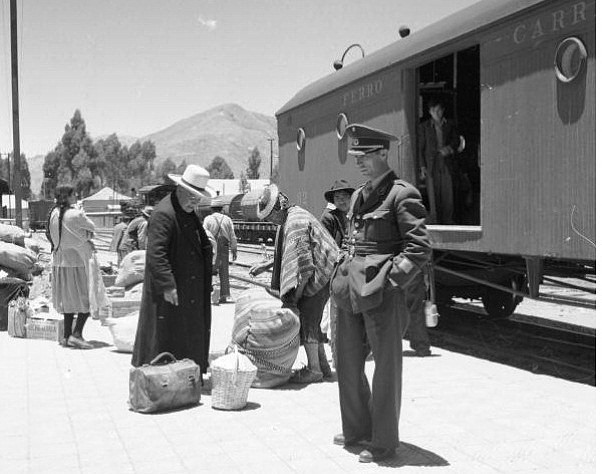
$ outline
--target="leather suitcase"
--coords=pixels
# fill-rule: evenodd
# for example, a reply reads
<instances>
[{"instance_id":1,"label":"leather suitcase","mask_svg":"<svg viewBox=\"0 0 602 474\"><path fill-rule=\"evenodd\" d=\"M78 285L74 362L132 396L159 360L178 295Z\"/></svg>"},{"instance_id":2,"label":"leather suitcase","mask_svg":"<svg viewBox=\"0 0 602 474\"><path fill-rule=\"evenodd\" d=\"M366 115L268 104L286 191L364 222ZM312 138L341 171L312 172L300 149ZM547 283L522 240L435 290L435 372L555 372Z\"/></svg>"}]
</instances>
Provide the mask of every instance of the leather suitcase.
<instances>
[{"instance_id":1,"label":"leather suitcase","mask_svg":"<svg viewBox=\"0 0 602 474\"><path fill-rule=\"evenodd\" d=\"M129 386L129 405L134 412L149 413L169 410L189 405L198 404L201 395L202 381L199 366L193 361L188 359L178 360L170 353L164 352L155 357L151 362L140 367L130 369Z\"/></svg>"}]
</instances>

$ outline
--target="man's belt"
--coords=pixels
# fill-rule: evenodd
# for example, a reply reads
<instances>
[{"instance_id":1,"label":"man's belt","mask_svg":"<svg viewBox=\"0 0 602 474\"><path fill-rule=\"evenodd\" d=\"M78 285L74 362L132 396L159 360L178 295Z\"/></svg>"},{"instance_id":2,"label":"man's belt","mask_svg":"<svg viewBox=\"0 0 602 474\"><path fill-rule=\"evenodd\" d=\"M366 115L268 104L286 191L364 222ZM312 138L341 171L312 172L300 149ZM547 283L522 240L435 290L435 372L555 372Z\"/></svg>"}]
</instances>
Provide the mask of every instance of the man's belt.
<instances>
[{"instance_id":1,"label":"man's belt","mask_svg":"<svg viewBox=\"0 0 602 474\"><path fill-rule=\"evenodd\" d=\"M404 242L395 241L397 242L362 242L348 245L348 250L350 255L363 256L377 254L395 254L400 253L404 247Z\"/></svg>"}]
</instances>

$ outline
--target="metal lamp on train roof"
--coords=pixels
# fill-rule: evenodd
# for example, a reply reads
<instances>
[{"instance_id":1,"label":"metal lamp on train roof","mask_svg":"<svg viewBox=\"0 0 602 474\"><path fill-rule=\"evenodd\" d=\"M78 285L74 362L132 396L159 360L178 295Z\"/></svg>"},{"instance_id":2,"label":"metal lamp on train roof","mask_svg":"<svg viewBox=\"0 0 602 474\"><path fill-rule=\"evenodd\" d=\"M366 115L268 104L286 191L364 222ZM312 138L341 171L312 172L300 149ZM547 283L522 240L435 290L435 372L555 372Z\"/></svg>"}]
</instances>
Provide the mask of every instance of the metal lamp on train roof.
<instances>
[{"instance_id":1,"label":"metal lamp on train roof","mask_svg":"<svg viewBox=\"0 0 602 474\"><path fill-rule=\"evenodd\" d=\"M336 71L340 70L343 66L344 64L344 60L346 55L352 48L357 47L359 48L362 54L362 58L366 57L365 56L365 52L361 45L357 43L354 43L349 46L344 52L340 60L336 60L333 62L333 66Z\"/></svg>"}]
</instances>

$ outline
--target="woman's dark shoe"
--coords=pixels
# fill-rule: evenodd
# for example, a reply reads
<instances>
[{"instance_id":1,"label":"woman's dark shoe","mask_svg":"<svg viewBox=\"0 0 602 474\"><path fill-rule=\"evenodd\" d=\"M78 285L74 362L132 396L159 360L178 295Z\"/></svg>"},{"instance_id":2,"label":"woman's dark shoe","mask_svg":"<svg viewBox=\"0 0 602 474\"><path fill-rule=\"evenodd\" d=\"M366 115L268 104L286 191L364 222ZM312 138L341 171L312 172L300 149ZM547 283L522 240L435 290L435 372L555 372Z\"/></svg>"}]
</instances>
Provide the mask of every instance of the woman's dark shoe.
<instances>
[{"instance_id":1,"label":"woman's dark shoe","mask_svg":"<svg viewBox=\"0 0 602 474\"><path fill-rule=\"evenodd\" d=\"M294 372L289 381L293 383L306 384L321 382L323 381L323 376L321 372L311 370L307 367L303 367L303 368Z\"/></svg>"},{"instance_id":2,"label":"woman's dark shoe","mask_svg":"<svg viewBox=\"0 0 602 474\"><path fill-rule=\"evenodd\" d=\"M379 448L371 447L362 451L359 456L359 462L364 463L377 462L386 460L392 458L396 455L396 448Z\"/></svg>"},{"instance_id":3,"label":"woman's dark shoe","mask_svg":"<svg viewBox=\"0 0 602 474\"><path fill-rule=\"evenodd\" d=\"M84 340L84 339L77 336L72 335L68 338L67 343L70 347L74 347L80 349L92 349L93 347L90 343Z\"/></svg>"}]
</instances>

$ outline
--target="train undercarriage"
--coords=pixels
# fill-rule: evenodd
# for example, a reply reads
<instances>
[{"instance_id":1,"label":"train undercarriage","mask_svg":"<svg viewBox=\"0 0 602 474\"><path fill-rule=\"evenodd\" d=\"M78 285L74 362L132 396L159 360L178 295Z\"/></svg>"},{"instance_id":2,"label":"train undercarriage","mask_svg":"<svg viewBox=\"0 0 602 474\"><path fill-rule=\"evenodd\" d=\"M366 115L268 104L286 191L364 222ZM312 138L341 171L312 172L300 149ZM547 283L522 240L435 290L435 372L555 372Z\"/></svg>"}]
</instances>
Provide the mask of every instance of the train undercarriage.
<instances>
[{"instance_id":1,"label":"train undercarriage","mask_svg":"<svg viewBox=\"0 0 602 474\"><path fill-rule=\"evenodd\" d=\"M435 282L435 298L437 303L442 306L450 303L453 297L473 299L481 299L486 312L493 317L500 318L509 317L524 298L529 298L553 301L548 295L540 292L541 285L547 283L595 294L594 284L595 262L569 261L533 256L516 256L485 254L481 253L436 250L433 257L433 266ZM584 303L577 298L565 297L561 303L579 305Z\"/></svg>"}]
</instances>

